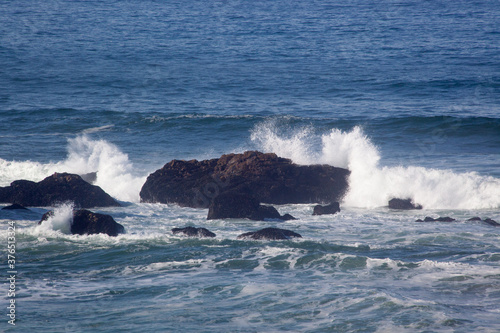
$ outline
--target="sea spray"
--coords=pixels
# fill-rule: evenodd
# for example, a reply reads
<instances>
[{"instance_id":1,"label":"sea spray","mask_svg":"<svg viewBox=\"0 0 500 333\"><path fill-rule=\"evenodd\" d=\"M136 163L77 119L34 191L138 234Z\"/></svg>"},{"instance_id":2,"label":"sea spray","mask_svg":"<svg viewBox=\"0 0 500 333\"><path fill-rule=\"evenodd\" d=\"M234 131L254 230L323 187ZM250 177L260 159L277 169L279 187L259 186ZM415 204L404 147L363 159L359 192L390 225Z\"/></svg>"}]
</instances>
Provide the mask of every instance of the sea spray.
<instances>
[{"instance_id":1,"label":"sea spray","mask_svg":"<svg viewBox=\"0 0 500 333\"><path fill-rule=\"evenodd\" d=\"M326 164L347 168L352 172L349 179L350 188L343 200L344 205L355 207L370 208L385 206L392 197L410 198L428 209L472 209L495 208L500 207L500 179L489 176L481 176L474 172L462 173L456 173L450 170L443 170L412 166L380 167L380 154L377 148L363 132L361 127L357 126L349 131L342 131L338 129L333 129L328 133L320 135L315 133L309 128L301 128L293 130L289 133L283 134L275 120L257 125L252 132L251 137L258 147L266 152L273 152L280 156L292 159L297 164Z\"/></svg>"},{"instance_id":2,"label":"sea spray","mask_svg":"<svg viewBox=\"0 0 500 333\"><path fill-rule=\"evenodd\" d=\"M108 193L119 200L134 202L139 202L139 192L146 178L145 176L135 176L133 164L129 161L127 154L121 152L118 147L104 140L91 140L87 135L83 135L68 140L68 158L57 165L61 169L71 170L73 172L82 174L92 172L97 172L97 178L94 184L99 186Z\"/></svg>"},{"instance_id":3,"label":"sea spray","mask_svg":"<svg viewBox=\"0 0 500 333\"><path fill-rule=\"evenodd\" d=\"M68 154L65 160L57 162L42 163L31 161L7 161L0 158L0 186L8 186L12 181L20 179L35 181L40 181L45 178L56 172L66 172L78 174L84 174L92 172L97 172L97 177L94 184L100 187L110 195L119 200L133 202L139 202L139 192L142 185L145 181L146 176L142 175L138 175L129 159L127 154L123 153L116 145L104 140L93 140L84 134L68 140Z\"/></svg>"},{"instance_id":4,"label":"sea spray","mask_svg":"<svg viewBox=\"0 0 500 333\"><path fill-rule=\"evenodd\" d=\"M71 226L73 218L73 213L74 207L73 203L69 202L60 205L54 208L52 215L48 216L48 218L40 224L36 226L35 231L37 233L41 233L49 231L58 231L64 234L71 234Z\"/></svg>"}]
</instances>

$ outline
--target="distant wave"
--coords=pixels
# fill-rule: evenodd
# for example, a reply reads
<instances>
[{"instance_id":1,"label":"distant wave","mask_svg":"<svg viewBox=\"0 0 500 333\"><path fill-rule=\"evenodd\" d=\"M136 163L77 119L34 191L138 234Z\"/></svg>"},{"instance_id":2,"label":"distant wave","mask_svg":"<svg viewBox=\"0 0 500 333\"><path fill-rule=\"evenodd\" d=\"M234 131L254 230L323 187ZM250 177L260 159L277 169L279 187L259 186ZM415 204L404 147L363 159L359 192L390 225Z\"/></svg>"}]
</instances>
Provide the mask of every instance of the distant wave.
<instances>
[{"instance_id":1,"label":"distant wave","mask_svg":"<svg viewBox=\"0 0 500 333\"><path fill-rule=\"evenodd\" d=\"M326 164L351 169L350 182L350 189L343 200L345 205L368 208L386 206L391 197L411 198L418 203L429 209L472 209L495 208L500 207L500 179L486 176L481 176L473 172L463 173L456 173L452 171L412 166L383 167L379 166L380 156L378 149L363 132L362 127L356 126L349 131L344 131L334 128L329 133L318 135L310 126L292 130L280 128L276 121L266 121L256 126L252 131L251 138L262 151L273 152L280 156L288 158L299 164Z\"/></svg>"}]
</instances>

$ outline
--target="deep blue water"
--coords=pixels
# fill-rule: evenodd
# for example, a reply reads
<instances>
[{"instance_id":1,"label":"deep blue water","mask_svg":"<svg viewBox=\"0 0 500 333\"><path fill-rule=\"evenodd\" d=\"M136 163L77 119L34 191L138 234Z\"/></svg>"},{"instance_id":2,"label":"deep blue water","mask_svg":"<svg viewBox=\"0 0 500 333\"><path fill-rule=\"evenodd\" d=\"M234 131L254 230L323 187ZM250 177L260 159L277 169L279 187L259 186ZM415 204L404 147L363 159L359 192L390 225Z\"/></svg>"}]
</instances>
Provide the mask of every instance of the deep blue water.
<instances>
[{"instance_id":1,"label":"deep blue water","mask_svg":"<svg viewBox=\"0 0 500 333\"><path fill-rule=\"evenodd\" d=\"M18 322L15 328L1 321L1 329L46 332L183 331L268 332L498 332L500 236L495 227L464 221L475 215L500 220L500 5L499 1L266 1L49 1L0 2L0 187L18 179L40 180L54 172L98 172L97 185L128 205L124 208L103 210L125 226L128 234L114 239L102 236L74 236L63 234L67 207L59 207L59 219L47 227L35 227L40 215L52 207L38 207L27 213L1 213L3 224L16 220L19 264ZM139 203L138 193L147 175L172 159L204 159L250 149L272 152L301 164L326 163L351 169L351 190L343 201L341 214L327 217L311 217L312 205L284 206L279 211L292 212L299 220L282 225L303 234L304 242L250 242L234 240L238 234L264 225L248 221L205 221L206 211ZM171 235L170 228L185 225L205 226L218 234L214 241L185 240ZM385 207L392 196L408 196L424 205L424 211L394 212ZM459 219L457 225L415 224L416 218L447 215ZM8 230L5 226L0 238L6 244Z\"/></svg>"}]
</instances>

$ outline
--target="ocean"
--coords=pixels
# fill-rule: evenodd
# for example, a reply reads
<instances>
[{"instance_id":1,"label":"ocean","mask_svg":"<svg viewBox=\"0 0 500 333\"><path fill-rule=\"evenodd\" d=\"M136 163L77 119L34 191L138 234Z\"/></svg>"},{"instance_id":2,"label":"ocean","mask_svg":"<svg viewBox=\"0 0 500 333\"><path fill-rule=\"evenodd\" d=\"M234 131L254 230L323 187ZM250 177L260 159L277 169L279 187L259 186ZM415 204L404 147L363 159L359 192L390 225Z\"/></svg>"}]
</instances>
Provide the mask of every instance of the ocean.
<instances>
[{"instance_id":1,"label":"ocean","mask_svg":"<svg viewBox=\"0 0 500 333\"><path fill-rule=\"evenodd\" d=\"M19 179L39 181L56 172L84 173L97 172L96 184L122 203L123 207L92 209L110 215L126 228L126 235L69 235L71 202L55 207L30 207L29 211L0 211L2 255L1 332L500 332L500 228L467 219L478 216L500 222L500 3L496 1L412 1L314 0L308 1L262 0L1 1L0 7L0 187ZM291 213L297 221L206 220L207 210L140 202L139 192L148 175L173 159L201 160L249 150L269 151L303 165L326 164L350 169L349 188L336 215L312 216L313 204L275 206L282 214ZM238 240L238 234L271 226L299 232L303 238L283 241ZM218 235L213 239L185 238L171 233L172 227L203 226ZM412 198L423 210L398 211L387 208L392 197ZM451 216L456 222L415 223L425 217ZM53 222L37 225L42 213L55 208Z\"/></svg>"}]
</instances>

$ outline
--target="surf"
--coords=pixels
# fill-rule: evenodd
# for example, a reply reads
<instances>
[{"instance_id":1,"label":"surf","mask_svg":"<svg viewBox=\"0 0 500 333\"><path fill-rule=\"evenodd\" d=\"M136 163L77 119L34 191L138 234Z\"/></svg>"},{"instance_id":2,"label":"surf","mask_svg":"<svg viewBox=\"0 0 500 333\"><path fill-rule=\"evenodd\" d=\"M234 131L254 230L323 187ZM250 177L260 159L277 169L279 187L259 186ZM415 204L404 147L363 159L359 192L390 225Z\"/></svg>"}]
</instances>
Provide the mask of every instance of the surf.
<instances>
[{"instance_id":1,"label":"surf","mask_svg":"<svg viewBox=\"0 0 500 333\"><path fill-rule=\"evenodd\" d=\"M500 179L490 176L479 175L475 172L458 173L448 169L439 169L410 165L382 166L380 149L373 144L369 137L365 135L361 126L354 126L350 131L333 128L325 133L319 133L310 126L294 128L284 126L274 119L256 125L251 131L251 139L256 146L265 152L273 152L282 157L288 158L299 164L325 164L349 169L351 173L349 180L349 190L343 199L343 205L362 208L372 208L386 206L391 198L410 198L427 209L488 209L500 207Z\"/></svg>"}]
</instances>

